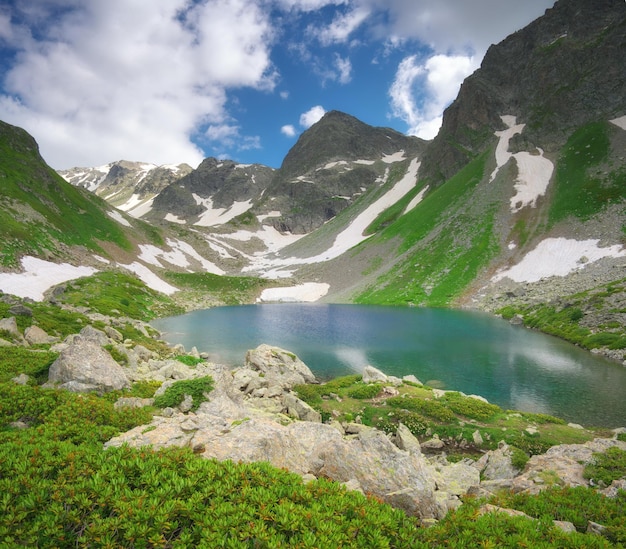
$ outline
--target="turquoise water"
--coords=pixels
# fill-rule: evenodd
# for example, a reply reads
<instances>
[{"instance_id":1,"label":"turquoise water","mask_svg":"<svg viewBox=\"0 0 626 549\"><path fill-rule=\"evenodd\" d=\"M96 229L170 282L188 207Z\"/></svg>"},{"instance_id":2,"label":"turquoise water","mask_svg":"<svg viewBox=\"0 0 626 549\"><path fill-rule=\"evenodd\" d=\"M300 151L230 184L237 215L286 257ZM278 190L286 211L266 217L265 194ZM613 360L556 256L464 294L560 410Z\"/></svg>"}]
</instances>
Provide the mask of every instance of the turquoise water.
<instances>
[{"instance_id":1,"label":"turquoise water","mask_svg":"<svg viewBox=\"0 0 626 549\"><path fill-rule=\"evenodd\" d=\"M411 374L431 386L481 395L504 408L552 414L580 424L611 427L626 426L626 368L582 350L564 341L519 327L489 315L474 312L438 309L347 305L287 304L263 304L246 306L220 307L158 320L152 323L170 344L182 343L188 351L195 345L199 351L209 353L211 360L236 366L243 364L246 351L264 343L278 346L297 354L321 380L352 373L360 373L366 365L373 365L390 375L401 376Z\"/></svg>"}]
</instances>

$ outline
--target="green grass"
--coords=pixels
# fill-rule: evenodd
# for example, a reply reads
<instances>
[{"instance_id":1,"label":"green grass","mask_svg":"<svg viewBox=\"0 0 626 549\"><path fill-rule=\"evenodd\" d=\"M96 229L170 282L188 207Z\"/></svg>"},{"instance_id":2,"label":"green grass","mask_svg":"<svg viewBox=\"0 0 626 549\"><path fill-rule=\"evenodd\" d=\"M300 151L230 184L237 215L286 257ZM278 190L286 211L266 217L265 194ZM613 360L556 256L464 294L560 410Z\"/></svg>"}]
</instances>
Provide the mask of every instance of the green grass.
<instances>
[{"instance_id":1,"label":"green grass","mask_svg":"<svg viewBox=\"0 0 626 549\"><path fill-rule=\"evenodd\" d=\"M143 282L131 275L122 272L104 271L88 277L81 278L66 284L66 290L57 296L58 301L78 307L86 307L95 312L110 316L122 316L147 321L164 314L174 314L181 313L182 309L176 306L171 299L147 287Z\"/></svg>"},{"instance_id":2,"label":"green grass","mask_svg":"<svg viewBox=\"0 0 626 549\"><path fill-rule=\"evenodd\" d=\"M549 213L549 221L553 224L572 216L585 220L600 212L606 205L623 201L626 197L626 169L622 168L612 170L605 164L611 152L609 132L613 130L607 121L589 123L574 132L561 151L557 166L554 183L554 194Z\"/></svg>"},{"instance_id":3,"label":"green grass","mask_svg":"<svg viewBox=\"0 0 626 549\"><path fill-rule=\"evenodd\" d=\"M210 393L213 388L213 381L210 376L177 381L166 389L164 393L156 397L154 401L154 405L159 408L174 407L178 406L183 400L186 394L191 396L193 401L191 409L193 411L197 410L201 403L207 400L206 394Z\"/></svg>"},{"instance_id":4,"label":"green grass","mask_svg":"<svg viewBox=\"0 0 626 549\"><path fill-rule=\"evenodd\" d=\"M459 296L474 279L479 271L497 251L493 228L496 206L492 203L481 209L480 214L470 214L467 209L467 202L471 193L483 176L487 152L474 160L447 182L429 193L420 204L385 228L379 235L372 237L372 243L388 240L399 242L396 253L403 258L373 284L354 298L356 303L395 304L420 304L434 306L446 306ZM359 248L371 245L369 241Z\"/></svg>"}]
</instances>

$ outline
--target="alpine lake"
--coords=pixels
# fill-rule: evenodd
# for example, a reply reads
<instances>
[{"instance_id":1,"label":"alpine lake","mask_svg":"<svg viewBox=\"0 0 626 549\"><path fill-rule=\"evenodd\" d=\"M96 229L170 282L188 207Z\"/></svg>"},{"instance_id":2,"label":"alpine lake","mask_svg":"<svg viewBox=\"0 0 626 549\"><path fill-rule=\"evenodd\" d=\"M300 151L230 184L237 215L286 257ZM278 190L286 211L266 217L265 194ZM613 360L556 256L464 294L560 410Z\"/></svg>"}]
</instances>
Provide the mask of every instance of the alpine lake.
<instances>
[{"instance_id":1,"label":"alpine lake","mask_svg":"<svg viewBox=\"0 0 626 549\"><path fill-rule=\"evenodd\" d=\"M559 339L518 326L488 314L460 310L377 306L280 303L218 307L156 320L152 324L169 344L183 344L188 351L193 347L209 354L209 360L235 367L244 365L246 351L265 343L288 350L304 361L320 381L361 372L366 365L372 365L387 374L399 377L413 374L423 383L432 387L479 395L505 409L545 413L582 425L614 428L626 426L626 367L598 356Z\"/></svg>"}]
</instances>

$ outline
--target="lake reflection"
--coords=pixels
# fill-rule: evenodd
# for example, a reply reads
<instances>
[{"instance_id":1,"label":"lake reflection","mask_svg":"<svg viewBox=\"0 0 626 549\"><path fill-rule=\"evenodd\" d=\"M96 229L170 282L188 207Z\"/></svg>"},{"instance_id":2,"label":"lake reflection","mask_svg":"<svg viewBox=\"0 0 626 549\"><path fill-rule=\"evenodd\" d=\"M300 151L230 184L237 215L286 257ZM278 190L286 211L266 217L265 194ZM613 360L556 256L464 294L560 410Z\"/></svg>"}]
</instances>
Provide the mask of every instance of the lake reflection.
<instances>
[{"instance_id":1,"label":"lake reflection","mask_svg":"<svg viewBox=\"0 0 626 549\"><path fill-rule=\"evenodd\" d=\"M263 343L279 346L297 354L321 380L361 371L368 363L398 378L411 373L422 381L435 380L445 388L481 395L504 408L547 413L581 424L613 427L626 425L626 368L582 350L558 339L515 326L489 315L474 312L437 309L346 305L264 304L246 306L213 308L152 322L169 343L181 343L188 349L195 347L210 354L211 360L236 366L243 364L246 351Z\"/></svg>"}]
</instances>

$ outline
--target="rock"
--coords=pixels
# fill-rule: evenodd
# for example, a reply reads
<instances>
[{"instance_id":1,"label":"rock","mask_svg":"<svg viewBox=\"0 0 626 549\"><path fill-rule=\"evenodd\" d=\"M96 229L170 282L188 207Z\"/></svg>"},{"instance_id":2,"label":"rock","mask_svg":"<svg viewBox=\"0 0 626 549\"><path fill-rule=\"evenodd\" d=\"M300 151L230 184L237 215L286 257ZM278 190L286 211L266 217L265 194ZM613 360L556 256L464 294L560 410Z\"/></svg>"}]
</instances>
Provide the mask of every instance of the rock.
<instances>
[{"instance_id":1,"label":"rock","mask_svg":"<svg viewBox=\"0 0 626 549\"><path fill-rule=\"evenodd\" d=\"M8 311L9 314L13 315L29 317L32 317L33 313L32 309L22 304L17 304L10 307Z\"/></svg>"},{"instance_id":2,"label":"rock","mask_svg":"<svg viewBox=\"0 0 626 549\"><path fill-rule=\"evenodd\" d=\"M483 442L484 442L479 430L475 430L472 435L473 441L476 446L482 446Z\"/></svg>"},{"instance_id":3,"label":"rock","mask_svg":"<svg viewBox=\"0 0 626 549\"><path fill-rule=\"evenodd\" d=\"M49 336L45 331L37 326L33 325L25 329L24 334L24 339L31 345L45 344L49 344L57 342L58 338L53 336Z\"/></svg>"},{"instance_id":4,"label":"rock","mask_svg":"<svg viewBox=\"0 0 626 549\"><path fill-rule=\"evenodd\" d=\"M312 408L312 407L292 393L287 393L283 399L283 403L287 411L287 414L299 420L321 423L322 419L321 414Z\"/></svg>"},{"instance_id":5,"label":"rock","mask_svg":"<svg viewBox=\"0 0 626 549\"><path fill-rule=\"evenodd\" d=\"M178 406L178 408L182 413L186 413L190 411L192 409L193 405L193 398L190 394L185 394L183 398L183 399Z\"/></svg>"},{"instance_id":6,"label":"rock","mask_svg":"<svg viewBox=\"0 0 626 549\"><path fill-rule=\"evenodd\" d=\"M427 449L436 450L441 449L445 447L445 443L439 439L439 436L435 434L432 438L420 444L422 449Z\"/></svg>"},{"instance_id":7,"label":"rock","mask_svg":"<svg viewBox=\"0 0 626 549\"><path fill-rule=\"evenodd\" d=\"M411 374L412 375L409 375L403 376L402 380L407 382L416 384L421 385L423 385L419 379L415 376Z\"/></svg>"},{"instance_id":8,"label":"rock","mask_svg":"<svg viewBox=\"0 0 626 549\"><path fill-rule=\"evenodd\" d=\"M90 325L86 325L79 333L81 337L84 341L89 341L97 344L101 346L107 345L109 342L107 335L102 331L97 329Z\"/></svg>"},{"instance_id":9,"label":"rock","mask_svg":"<svg viewBox=\"0 0 626 549\"><path fill-rule=\"evenodd\" d=\"M12 345L14 344L4 339L0 338L0 347L14 346Z\"/></svg>"},{"instance_id":10,"label":"rock","mask_svg":"<svg viewBox=\"0 0 626 549\"><path fill-rule=\"evenodd\" d=\"M93 340L87 340L80 336L75 336L73 342L65 348L51 366L49 372L49 383L56 385L74 392L80 392L95 391L101 393L128 387L130 383L122 367L113 359L109 353Z\"/></svg>"},{"instance_id":11,"label":"rock","mask_svg":"<svg viewBox=\"0 0 626 549\"><path fill-rule=\"evenodd\" d=\"M568 521L554 520L553 522L554 526L566 533L574 533L577 531L575 525L572 523Z\"/></svg>"},{"instance_id":12,"label":"rock","mask_svg":"<svg viewBox=\"0 0 626 549\"><path fill-rule=\"evenodd\" d=\"M618 491L621 490L626 491L626 478L621 478L623 479L614 480L610 486L600 492L606 497L614 498L618 496Z\"/></svg>"},{"instance_id":13,"label":"rock","mask_svg":"<svg viewBox=\"0 0 626 549\"><path fill-rule=\"evenodd\" d=\"M384 383L388 381L388 376L381 371L370 365L366 365L364 369L362 380L365 383L375 383L379 382Z\"/></svg>"},{"instance_id":14,"label":"rock","mask_svg":"<svg viewBox=\"0 0 626 549\"><path fill-rule=\"evenodd\" d=\"M0 319L0 331L4 331L9 333L15 338L21 338L21 334L18 328L16 320L14 316L6 318Z\"/></svg>"},{"instance_id":15,"label":"rock","mask_svg":"<svg viewBox=\"0 0 626 549\"><path fill-rule=\"evenodd\" d=\"M278 384L286 389L290 389L299 384L310 383L316 383L317 381L315 377L308 367L294 354L280 348L262 344L255 349L247 351L245 362L246 367L258 372L268 379L266 386L273 384Z\"/></svg>"},{"instance_id":16,"label":"rock","mask_svg":"<svg viewBox=\"0 0 626 549\"><path fill-rule=\"evenodd\" d=\"M423 458L400 450L392 444L386 434L374 429L363 430L356 438L347 441L335 439L319 448L319 458L323 464L319 470L312 472L318 476L324 476L340 482L347 482L353 479L358 481L364 492L376 495L391 505L404 510L409 514L425 518L439 516L438 509L434 496L435 484Z\"/></svg>"},{"instance_id":17,"label":"rock","mask_svg":"<svg viewBox=\"0 0 626 549\"><path fill-rule=\"evenodd\" d=\"M483 455L474 465L481 473L484 480L496 480L513 479L520 471L512 466L512 452L509 446L505 442L500 442L498 449L490 451Z\"/></svg>"},{"instance_id":18,"label":"rock","mask_svg":"<svg viewBox=\"0 0 626 549\"><path fill-rule=\"evenodd\" d=\"M586 532L589 533L601 536L607 536L607 527L598 523L592 521L588 521Z\"/></svg>"},{"instance_id":19,"label":"rock","mask_svg":"<svg viewBox=\"0 0 626 549\"><path fill-rule=\"evenodd\" d=\"M457 496L466 494L472 487L480 484L480 473L476 468L463 462L459 462L445 466L435 466L436 473L435 476L437 489L443 492Z\"/></svg>"},{"instance_id":20,"label":"rock","mask_svg":"<svg viewBox=\"0 0 626 549\"><path fill-rule=\"evenodd\" d=\"M106 326L104 330L104 332L108 338L118 342L122 342L124 338L123 337L123 336L119 331L114 328L110 326Z\"/></svg>"},{"instance_id":21,"label":"rock","mask_svg":"<svg viewBox=\"0 0 626 549\"><path fill-rule=\"evenodd\" d=\"M13 378L12 379L11 381L18 385L27 385L31 378L26 374L23 373Z\"/></svg>"},{"instance_id":22,"label":"rock","mask_svg":"<svg viewBox=\"0 0 626 549\"><path fill-rule=\"evenodd\" d=\"M347 490L353 491L357 491L363 493L363 490L359 482L355 479L352 479L348 481L341 484L343 484Z\"/></svg>"},{"instance_id":23,"label":"rock","mask_svg":"<svg viewBox=\"0 0 626 549\"><path fill-rule=\"evenodd\" d=\"M153 405L154 399L152 398L125 397L124 397L120 397L114 404L114 409L127 408L139 408Z\"/></svg>"},{"instance_id":24,"label":"rock","mask_svg":"<svg viewBox=\"0 0 626 549\"><path fill-rule=\"evenodd\" d=\"M400 423L399 422L396 433L395 442L399 449L407 451L412 454L419 456L422 454L419 441L404 424Z\"/></svg>"}]
</instances>

